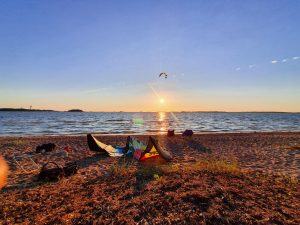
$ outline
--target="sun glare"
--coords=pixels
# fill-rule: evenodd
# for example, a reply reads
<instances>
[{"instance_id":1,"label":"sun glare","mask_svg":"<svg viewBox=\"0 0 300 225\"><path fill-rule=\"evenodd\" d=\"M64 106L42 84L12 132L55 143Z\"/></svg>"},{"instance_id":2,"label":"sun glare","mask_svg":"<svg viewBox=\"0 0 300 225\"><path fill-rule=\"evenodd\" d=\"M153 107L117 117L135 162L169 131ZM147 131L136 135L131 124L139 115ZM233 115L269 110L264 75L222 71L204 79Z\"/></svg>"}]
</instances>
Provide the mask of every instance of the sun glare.
<instances>
[{"instance_id":1,"label":"sun glare","mask_svg":"<svg viewBox=\"0 0 300 225\"><path fill-rule=\"evenodd\" d=\"M162 98L160 100L161 105L162 104L166 101Z\"/></svg>"}]
</instances>

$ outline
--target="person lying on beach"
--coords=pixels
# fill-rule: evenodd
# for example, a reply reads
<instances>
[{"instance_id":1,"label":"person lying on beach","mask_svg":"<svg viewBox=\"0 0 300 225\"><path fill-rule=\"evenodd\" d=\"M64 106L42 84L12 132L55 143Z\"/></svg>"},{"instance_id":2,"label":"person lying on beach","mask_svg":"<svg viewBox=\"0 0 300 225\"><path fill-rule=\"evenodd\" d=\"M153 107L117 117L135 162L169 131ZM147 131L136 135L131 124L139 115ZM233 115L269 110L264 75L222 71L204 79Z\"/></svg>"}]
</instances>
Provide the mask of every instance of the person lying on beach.
<instances>
[{"instance_id":1,"label":"person lying on beach","mask_svg":"<svg viewBox=\"0 0 300 225\"><path fill-rule=\"evenodd\" d=\"M121 156L128 154L132 154L137 160L142 161L147 159L161 157L167 161L170 161L172 158L171 154L166 150L162 148L154 138L150 136L148 140L147 144L146 144L139 140L133 137L129 136L127 138L126 145L125 147L108 145L98 140L92 135L88 133L87 138L87 143L90 150L104 154L108 156L114 157Z\"/></svg>"}]
</instances>

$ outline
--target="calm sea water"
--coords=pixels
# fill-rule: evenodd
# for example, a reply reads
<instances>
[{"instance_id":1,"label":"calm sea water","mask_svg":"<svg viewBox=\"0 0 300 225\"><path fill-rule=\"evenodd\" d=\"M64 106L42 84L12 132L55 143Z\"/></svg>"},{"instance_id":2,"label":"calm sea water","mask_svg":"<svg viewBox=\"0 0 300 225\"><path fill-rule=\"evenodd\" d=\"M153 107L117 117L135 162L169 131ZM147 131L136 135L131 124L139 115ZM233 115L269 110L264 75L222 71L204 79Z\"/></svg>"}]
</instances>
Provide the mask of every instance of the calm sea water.
<instances>
[{"instance_id":1,"label":"calm sea water","mask_svg":"<svg viewBox=\"0 0 300 225\"><path fill-rule=\"evenodd\" d=\"M163 133L170 129L175 129L176 132L181 132L187 129L191 129L195 132L229 132L252 131L300 131L300 113L215 113L193 112L171 113L137 113L115 112L111 113L73 112L0 112L0 136L11 136L16 135L20 136L37 135L77 134L94 133L109 134L132 133L142 134L153 133Z\"/></svg>"}]
</instances>

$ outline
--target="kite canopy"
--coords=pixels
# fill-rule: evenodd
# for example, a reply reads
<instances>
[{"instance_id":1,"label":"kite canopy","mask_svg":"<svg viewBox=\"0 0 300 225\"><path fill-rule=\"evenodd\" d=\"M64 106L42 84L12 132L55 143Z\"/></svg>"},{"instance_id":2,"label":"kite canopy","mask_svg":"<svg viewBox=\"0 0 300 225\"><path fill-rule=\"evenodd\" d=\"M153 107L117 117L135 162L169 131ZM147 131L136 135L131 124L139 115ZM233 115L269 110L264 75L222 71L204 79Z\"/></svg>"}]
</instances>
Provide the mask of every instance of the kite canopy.
<instances>
[{"instance_id":1,"label":"kite canopy","mask_svg":"<svg viewBox=\"0 0 300 225\"><path fill-rule=\"evenodd\" d=\"M163 72L159 74L159 76L160 78L163 74L166 79L168 76L165 72L164 72Z\"/></svg>"},{"instance_id":2,"label":"kite canopy","mask_svg":"<svg viewBox=\"0 0 300 225\"><path fill-rule=\"evenodd\" d=\"M137 160L142 161L152 158L156 158L161 157L167 161L170 161L172 158L171 154L167 151L163 149L159 146L157 141L154 138L150 137L149 138L147 145L140 141L132 137L128 136L126 146L124 147L107 145L101 142L94 137L90 134L89 135L88 133L87 138L88 145L91 151L99 152L113 157L117 156L121 156L125 154L128 154L133 153L133 155Z\"/></svg>"},{"instance_id":3,"label":"kite canopy","mask_svg":"<svg viewBox=\"0 0 300 225\"><path fill-rule=\"evenodd\" d=\"M87 142L90 150L93 151L105 154L106 155L114 157L117 156L121 156L124 154L123 151L125 148L126 147L122 147L116 146L114 147L110 145L107 145L99 141L94 137L90 134L88 134L87 137Z\"/></svg>"}]
</instances>

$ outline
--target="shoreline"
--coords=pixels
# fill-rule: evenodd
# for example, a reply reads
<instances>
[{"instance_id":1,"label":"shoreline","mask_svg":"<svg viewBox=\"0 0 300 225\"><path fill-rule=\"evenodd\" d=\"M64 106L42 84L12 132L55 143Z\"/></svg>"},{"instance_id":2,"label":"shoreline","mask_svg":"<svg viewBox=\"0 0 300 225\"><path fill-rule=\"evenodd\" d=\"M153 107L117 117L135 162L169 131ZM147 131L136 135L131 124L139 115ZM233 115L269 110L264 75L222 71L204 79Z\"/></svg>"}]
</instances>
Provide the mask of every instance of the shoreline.
<instances>
[{"instance_id":1,"label":"shoreline","mask_svg":"<svg viewBox=\"0 0 300 225\"><path fill-rule=\"evenodd\" d=\"M86 134L91 134L99 136L150 136L148 135L155 136L166 136L167 132L145 133L106 133L95 132L91 133L81 133L69 134L65 133L59 134L42 134L34 135L36 134L28 135L5 135L1 136L0 134L0 139L3 138L32 138L37 137L35 138L44 137L80 137L88 135ZM279 133L291 134L296 133L294 134L300 133L300 130L297 130L293 131L235 131L210 131L198 132L194 132L194 135L198 135L215 134L215 135L219 134L224 135L229 134L260 134L258 133L266 134L281 134ZM175 133L176 136L181 136L181 133Z\"/></svg>"}]
</instances>

